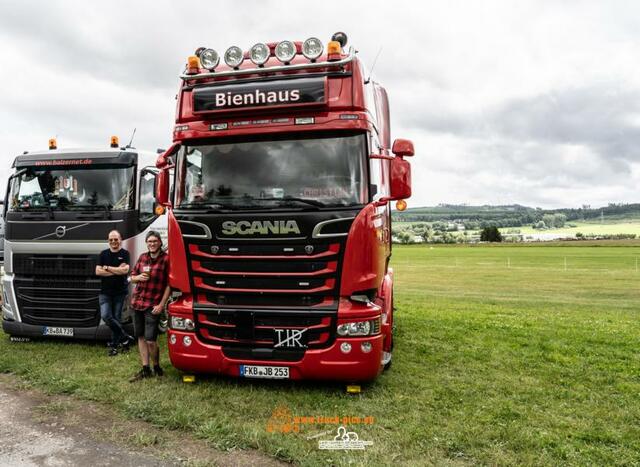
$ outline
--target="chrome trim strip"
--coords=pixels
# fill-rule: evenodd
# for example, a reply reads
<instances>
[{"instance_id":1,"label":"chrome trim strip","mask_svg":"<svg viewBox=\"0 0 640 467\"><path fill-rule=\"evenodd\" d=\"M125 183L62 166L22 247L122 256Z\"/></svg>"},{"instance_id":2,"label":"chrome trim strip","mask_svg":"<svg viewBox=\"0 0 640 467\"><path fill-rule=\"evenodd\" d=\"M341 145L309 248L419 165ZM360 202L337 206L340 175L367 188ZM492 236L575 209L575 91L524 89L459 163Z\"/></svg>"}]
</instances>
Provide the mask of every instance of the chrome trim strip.
<instances>
[{"instance_id":1,"label":"chrome trim strip","mask_svg":"<svg viewBox=\"0 0 640 467\"><path fill-rule=\"evenodd\" d=\"M319 238L336 237L347 236L348 232L344 233L334 234L324 234L320 233L321 231L326 225L347 220L354 220L356 217L348 217L346 218L332 219L318 223L314 228L312 234L312 238Z\"/></svg>"},{"instance_id":2,"label":"chrome trim strip","mask_svg":"<svg viewBox=\"0 0 640 467\"><path fill-rule=\"evenodd\" d=\"M205 235L183 234L181 235L185 238L210 239L212 239L212 234L209 226L203 223L193 221L181 220L177 220L179 226L181 223L192 224L202 228L205 232Z\"/></svg>"},{"instance_id":3,"label":"chrome trim strip","mask_svg":"<svg viewBox=\"0 0 640 467\"><path fill-rule=\"evenodd\" d=\"M356 51L352 46L349 50L349 55L343 59L337 61L327 62L316 62L292 65L282 65L271 67L243 69L239 70L231 70L219 72L214 72L191 75L184 73L179 76L184 81L231 76L238 76L252 74L268 74L283 71L299 70L321 68L341 66L351 62L355 57Z\"/></svg>"},{"instance_id":4,"label":"chrome trim strip","mask_svg":"<svg viewBox=\"0 0 640 467\"><path fill-rule=\"evenodd\" d=\"M290 237L268 238L240 238L220 237L216 236L217 241L218 240L229 240L234 241L238 240L240 241L244 240L255 241L268 241L289 240L303 240L308 238L306 237Z\"/></svg>"},{"instance_id":5,"label":"chrome trim strip","mask_svg":"<svg viewBox=\"0 0 640 467\"><path fill-rule=\"evenodd\" d=\"M83 224L77 225L73 227L68 228L67 229L65 225L63 236L59 237L58 236L57 232L55 231L49 234L44 235L33 239L34 240L40 240L44 239L48 237L55 236L58 238L60 238L64 237L65 234L66 236L66 232L79 228L80 228L91 224L89 223L85 223Z\"/></svg>"},{"instance_id":6,"label":"chrome trim strip","mask_svg":"<svg viewBox=\"0 0 640 467\"><path fill-rule=\"evenodd\" d=\"M123 222L123 219L115 220L99 220L85 219L87 220L77 221L54 220L48 221L41 221L37 220L29 221L16 221L6 220L7 223L25 224L42 223L54 223L60 225L60 224L81 223L87 224L87 221L90 221L90 223L116 223Z\"/></svg>"}]
</instances>

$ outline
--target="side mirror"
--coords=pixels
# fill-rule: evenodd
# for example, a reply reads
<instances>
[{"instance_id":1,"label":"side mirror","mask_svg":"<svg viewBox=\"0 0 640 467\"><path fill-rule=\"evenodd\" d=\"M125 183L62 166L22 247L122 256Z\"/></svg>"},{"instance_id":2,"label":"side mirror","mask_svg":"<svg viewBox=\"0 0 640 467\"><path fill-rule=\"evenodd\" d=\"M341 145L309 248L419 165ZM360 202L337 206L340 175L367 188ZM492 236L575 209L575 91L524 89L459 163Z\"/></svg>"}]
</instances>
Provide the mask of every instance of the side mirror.
<instances>
[{"instance_id":1,"label":"side mirror","mask_svg":"<svg viewBox=\"0 0 640 467\"><path fill-rule=\"evenodd\" d=\"M156 165L160 170L156 177L155 192L155 196L157 203L165 207L170 205L169 197L170 175L170 169L173 167L172 158L181 147L179 143L174 143L171 147L161 154L156 161Z\"/></svg>"},{"instance_id":2,"label":"side mirror","mask_svg":"<svg viewBox=\"0 0 640 467\"><path fill-rule=\"evenodd\" d=\"M156 201L159 205L164 206L169 206L169 169L167 168L161 170L156 176L155 191L155 195Z\"/></svg>"},{"instance_id":3,"label":"side mirror","mask_svg":"<svg viewBox=\"0 0 640 467\"><path fill-rule=\"evenodd\" d=\"M412 192L411 187L411 167L409 162L399 157L395 157L390 162L390 200L396 200L405 199L411 197Z\"/></svg>"},{"instance_id":4,"label":"side mirror","mask_svg":"<svg viewBox=\"0 0 640 467\"><path fill-rule=\"evenodd\" d=\"M403 139L396 139L393 144L392 149L393 154L399 157L409 157L414 156L414 146L411 140Z\"/></svg>"}]
</instances>

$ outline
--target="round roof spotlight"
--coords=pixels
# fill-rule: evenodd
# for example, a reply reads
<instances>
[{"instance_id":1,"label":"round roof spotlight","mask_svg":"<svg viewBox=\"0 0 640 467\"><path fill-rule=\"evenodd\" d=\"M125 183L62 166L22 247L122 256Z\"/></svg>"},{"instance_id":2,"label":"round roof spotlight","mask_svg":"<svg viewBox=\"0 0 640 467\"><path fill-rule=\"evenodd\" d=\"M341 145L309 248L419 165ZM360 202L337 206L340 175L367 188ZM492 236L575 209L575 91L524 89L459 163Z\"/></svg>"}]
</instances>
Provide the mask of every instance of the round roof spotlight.
<instances>
[{"instance_id":1,"label":"round roof spotlight","mask_svg":"<svg viewBox=\"0 0 640 467\"><path fill-rule=\"evenodd\" d=\"M302 48L302 52L305 57L310 60L316 60L323 52L324 48L322 43L318 38L312 37L304 41Z\"/></svg>"},{"instance_id":2,"label":"round roof spotlight","mask_svg":"<svg viewBox=\"0 0 640 467\"><path fill-rule=\"evenodd\" d=\"M266 44L262 43L256 43L250 50L250 58L253 63L259 66L263 65L269 59L270 53L270 49Z\"/></svg>"},{"instance_id":3,"label":"round roof spotlight","mask_svg":"<svg viewBox=\"0 0 640 467\"><path fill-rule=\"evenodd\" d=\"M218 64L219 64L220 58L218 54L215 50L208 48L204 48L206 49L201 50L199 56L201 64L204 68L211 70L215 69Z\"/></svg>"},{"instance_id":4,"label":"round roof spotlight","mask_svg":"<svg viewBox=\"0 0 640 467\"><path fill-rule=\"evenodd\" d=\"M283 63L289 63L295 56L297 51L294 43L290 41L280 41L276 46L275 51L276 58Z\"/></svg>"},{"instance_id":5,"label":"round roof spotlight","mask_svg":"<svg viewBox=\"0 0 640 467\"><path fill-rule=\"evenodd\" d=\"M334 33L331 39L332 41L336 41L340 43L341 47L345 47L347 43L347 35L343 32L337 32L335 33Z\"/></svg>"},{"instance_id":6,"label":"round roof spotlight","mask_svg":"<svg viewBox=\"0 0 640 467\"><path fill-rule=\"evenodd\" d=\"M244 59L244 55L243 50L236 46L230 46L226 51L224 55L224 61L229 67L236 68L242 63Z\"/></svg>"}]
</instances>

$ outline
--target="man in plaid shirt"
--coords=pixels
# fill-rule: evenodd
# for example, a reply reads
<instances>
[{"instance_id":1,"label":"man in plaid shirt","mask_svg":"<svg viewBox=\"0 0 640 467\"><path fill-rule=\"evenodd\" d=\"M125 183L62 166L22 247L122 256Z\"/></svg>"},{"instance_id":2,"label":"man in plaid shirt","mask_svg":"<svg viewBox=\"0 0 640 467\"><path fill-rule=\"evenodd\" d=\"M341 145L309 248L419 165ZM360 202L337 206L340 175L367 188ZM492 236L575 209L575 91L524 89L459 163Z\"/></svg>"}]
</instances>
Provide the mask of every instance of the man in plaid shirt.
<instances>
[{"instance_id":1,"label":"man in plaid shirt","mask_svg":"<svg viewBox=\"0 0 640 467\"><path fill-rule=\"evenodd\" d=\"M131 379L132 382L155 375L162 376L163 371L159 364L159 348L157 342L159 317L167 303L170 293L170 288L168 284L169 268L168 256L162 249L161 235L154 231L149 231L146 236L146 241L148 252L141 254L131 273L131 281L136 284L130 306L134 309L134 327L135 335L138 339L138 347L143 368ZM153 364L153 374L150 367L150 360Z\"/></svg>"}]
</instances>

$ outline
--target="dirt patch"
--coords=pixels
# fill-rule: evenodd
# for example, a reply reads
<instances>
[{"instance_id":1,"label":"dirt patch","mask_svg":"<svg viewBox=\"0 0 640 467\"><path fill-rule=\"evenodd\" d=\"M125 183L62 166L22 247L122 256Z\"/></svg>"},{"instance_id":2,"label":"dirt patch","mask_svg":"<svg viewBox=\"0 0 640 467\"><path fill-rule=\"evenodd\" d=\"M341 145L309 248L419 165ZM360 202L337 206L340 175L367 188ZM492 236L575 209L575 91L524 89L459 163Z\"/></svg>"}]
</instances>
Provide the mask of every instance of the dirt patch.
<instances>
[{"instance_id":1,"label":"dirt patch","mask_svg":"<svg viewBox=\"0 0 640 467\"><path fill-rule=\"evenodd\" d=\"M115 416L107 406L79 400L69 396L57 395L47 395L32 389L24 389L12 375L0 374L0 437L4 440L0 446L0 465L40 466L46 465L137 466L186 465L202 466L206 465L263 466L287 465L256 451L244 451L223 452L212 448L203 441L194 439L182 432L158 428L142 421L130 420Z\"/></svg>"}]
</instances>

